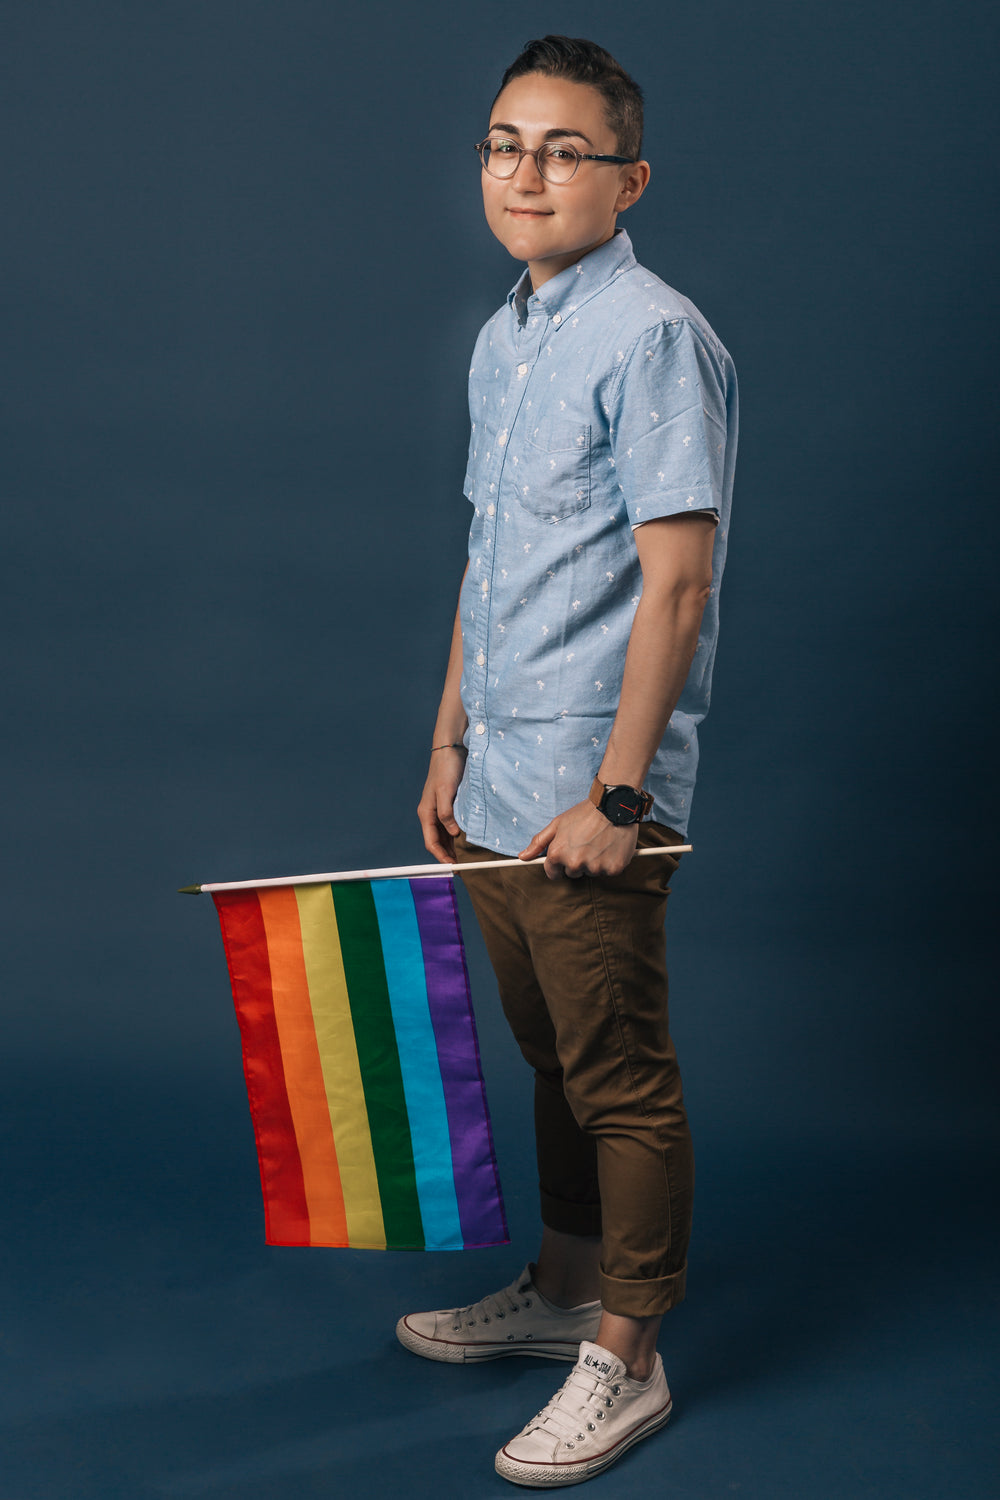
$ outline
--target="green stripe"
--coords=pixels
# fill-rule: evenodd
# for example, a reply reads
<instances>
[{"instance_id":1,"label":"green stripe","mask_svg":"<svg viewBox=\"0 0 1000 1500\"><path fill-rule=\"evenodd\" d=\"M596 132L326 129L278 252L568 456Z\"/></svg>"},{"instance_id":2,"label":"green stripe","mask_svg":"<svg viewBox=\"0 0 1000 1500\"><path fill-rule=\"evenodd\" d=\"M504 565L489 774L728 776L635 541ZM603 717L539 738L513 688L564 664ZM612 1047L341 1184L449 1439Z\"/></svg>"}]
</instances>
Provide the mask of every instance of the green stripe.
<instances>
[{"instance_id":1,"label":"green stripe","mask_svg":"<svg viewBox=\"0 0 1000 1500\"><path fill-rule=\"evenodd\" d=\"M424 1233L420 1211L411 1137L374 899L368 882L333 883L332 890L379 1189L388 1248L424 1249Z\"/></svg>"}]
</instances>

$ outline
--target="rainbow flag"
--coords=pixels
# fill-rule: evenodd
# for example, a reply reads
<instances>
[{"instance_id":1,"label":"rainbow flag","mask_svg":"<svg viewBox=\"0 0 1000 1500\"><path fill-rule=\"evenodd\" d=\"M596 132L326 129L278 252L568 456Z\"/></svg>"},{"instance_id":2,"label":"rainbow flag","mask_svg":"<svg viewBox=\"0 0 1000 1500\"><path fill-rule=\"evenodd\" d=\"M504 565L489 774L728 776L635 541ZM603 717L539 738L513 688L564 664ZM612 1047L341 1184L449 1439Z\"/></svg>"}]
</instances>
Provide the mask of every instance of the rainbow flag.
<instances>
[{"instance_id":1,"label":"rainbow flag","mask_svg":"<svg viewBox=\"0 0 1000 1500\"><path fill-rule=\"evenodd\" d=\"M242 1040L244 1067L260 1165L267 1243L389 1249L454 1249L509 1243L489 1120L453 881L447 876L214 891Z\"/></svg>"}]
</instances>

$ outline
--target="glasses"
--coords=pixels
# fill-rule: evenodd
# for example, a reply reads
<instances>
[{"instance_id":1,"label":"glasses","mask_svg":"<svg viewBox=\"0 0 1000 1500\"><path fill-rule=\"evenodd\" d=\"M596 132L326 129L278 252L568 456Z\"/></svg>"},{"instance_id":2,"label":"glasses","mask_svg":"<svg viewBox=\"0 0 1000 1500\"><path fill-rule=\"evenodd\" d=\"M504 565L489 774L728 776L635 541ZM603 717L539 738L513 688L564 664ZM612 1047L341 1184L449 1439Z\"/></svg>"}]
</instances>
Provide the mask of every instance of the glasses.
<instances>
[{"instance_id":1,"label":"glasses","mask_svg":"<svg viewBox=\"0 0 1000 1500\"><path fill-rule=\"evenodd\" d=\"M528 150L510 138L496 137L486 139L475 145L485 171L495 179L510 179L515 175L524 156L533 156L539 175L547 182L564 185L574 177L581 161L591 161L615 164L633 164L635 159L614 155L585 154L562 142L547 143L534 150Z\"/></svg>"}]
</instances>

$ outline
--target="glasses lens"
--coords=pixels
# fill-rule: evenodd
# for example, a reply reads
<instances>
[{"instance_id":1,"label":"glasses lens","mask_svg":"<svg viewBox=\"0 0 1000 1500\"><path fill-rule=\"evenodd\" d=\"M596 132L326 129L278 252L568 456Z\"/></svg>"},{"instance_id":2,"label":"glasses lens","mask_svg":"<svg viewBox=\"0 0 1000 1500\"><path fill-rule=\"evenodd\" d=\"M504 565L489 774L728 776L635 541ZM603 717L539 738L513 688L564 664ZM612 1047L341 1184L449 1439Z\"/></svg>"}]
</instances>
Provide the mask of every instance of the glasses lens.
<instances>
[{"instance_id":1,"label":"glasses lens","mask_svg":"<svg viewBox=\"0 0 1000 1500\"><path fill-rule=\"evenodd\" d=\"M560 144L550 144L542 147L538 152L537 161L540 174L549 182L562 183L569 181L575 173L579 162L579 156L574 148Z\"/></svg>"},{"instance_id":2,"label":"glasses lens","mask_svg":"<svg viewBox=\"0 0 1000 1500\"><path fill-rule=\"evenodd\" d=\"M498 178L505 178L513 176L517 169L520 159L520 150L514 142L503 138L494 138L484 142L481 148L481 155L484 168L491 175Z\"/></svg>"}]
</instances>

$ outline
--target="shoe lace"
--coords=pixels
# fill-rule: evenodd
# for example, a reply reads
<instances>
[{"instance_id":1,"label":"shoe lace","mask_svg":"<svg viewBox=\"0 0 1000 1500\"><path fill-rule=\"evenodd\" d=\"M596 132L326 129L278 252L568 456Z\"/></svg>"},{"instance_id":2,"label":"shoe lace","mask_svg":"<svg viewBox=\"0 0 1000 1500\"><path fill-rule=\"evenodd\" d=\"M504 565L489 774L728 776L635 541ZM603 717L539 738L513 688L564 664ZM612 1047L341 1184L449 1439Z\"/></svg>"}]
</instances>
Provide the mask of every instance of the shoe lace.
<instances>
[{"instance_id":1,"label":"shoe lace","mask_svg":"<svg viewBox=\"0 0 1000 1500\"><path fill-rule=\"evenodd\" d=\"M453 1315L453 1331L458 1332L462 1326L471 1327L478 1323L488 1323L494 1318L502 1320L509 1314L514 1314L532 1305L531 1287L529 1283L515 1282L493 1294L489 1294L467 1307L456 1309Z\"/></svg>"},{"instance_id":2,"label":"shoe lace","mask_svg":"<svg viewBox=\"0 0 1000 1500\"><path fill-rule=\"evenodd\" d=\"M563 1385L530 1423L526 1430L537 1429L549 1430L567 1441L567 1446L573 1447L576 1441L584 1441L588 1433L596 1432L621 1393L621 1387L614 1378L607 1380L577 1365L570 1373Z\"/></svg>"}]
</instances>

